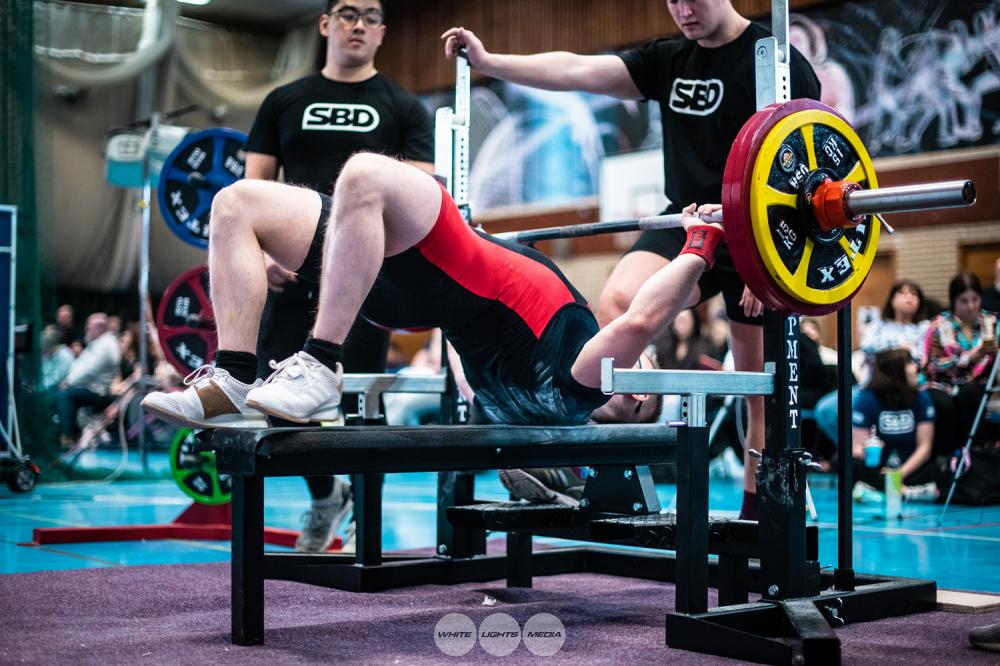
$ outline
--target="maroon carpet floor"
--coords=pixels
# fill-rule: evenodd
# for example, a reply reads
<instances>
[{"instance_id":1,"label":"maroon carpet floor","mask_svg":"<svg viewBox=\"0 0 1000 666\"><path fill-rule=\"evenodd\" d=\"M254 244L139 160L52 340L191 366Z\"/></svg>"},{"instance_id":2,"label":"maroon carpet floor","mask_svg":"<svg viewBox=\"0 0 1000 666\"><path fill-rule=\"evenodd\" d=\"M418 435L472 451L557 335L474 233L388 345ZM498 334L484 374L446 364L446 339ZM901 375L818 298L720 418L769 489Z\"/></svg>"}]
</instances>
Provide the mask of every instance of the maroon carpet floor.
<instances>
[{"instance_id":1,"label":"maroon carpet floor","mask_svg":"<svg viewBox=\"0 0 1000 666\"><path fill-rule=\"evenodd\" d=\"M357 594L281 581L266 582L266 645L254 647L232 646L229 639L230 588L228 564L144 566L0 575L0 664L284 664L317 663L420 664L465 663L680 664L737 663L732 661L669 649L664 646L664 612L673 605L673 586L600 575L579 574L537 578L535 589L507 590L501 582L447 586L430 585L370 594ZM973 615L936 612L849 626L839 630L845 664L999 664L1000 654L969 649L966 636L971 626L1000 621L1000 613ZM560 619L567 630L564 646L552 657L536 657L522 644L507 657L492 657L477 644L463 657L448 657L437 648L432 635L438 620L448 613L463 613L477 623L496 611L509 614L521 624L537 613L551 613ZM487 594L496 599L494 607L482 605Z\"/></svg>"}]
</instances>

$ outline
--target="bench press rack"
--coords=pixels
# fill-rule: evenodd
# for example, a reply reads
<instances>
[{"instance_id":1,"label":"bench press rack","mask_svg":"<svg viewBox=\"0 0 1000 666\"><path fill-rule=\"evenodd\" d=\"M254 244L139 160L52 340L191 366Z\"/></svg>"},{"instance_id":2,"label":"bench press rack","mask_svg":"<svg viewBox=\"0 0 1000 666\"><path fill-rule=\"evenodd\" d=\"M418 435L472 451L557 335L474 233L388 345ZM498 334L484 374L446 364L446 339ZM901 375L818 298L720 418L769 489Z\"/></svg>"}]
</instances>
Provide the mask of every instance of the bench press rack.
<instances>
[{"instance_id":1,"label":"bench press rack","mask_svg":"<svg viewBox=\"0 0 1000 666\"><path fill-rule=\"evenodd\" d=\"M771 663L838 663L841 646L831 626L933 609L937 590L933 581L854 575L842 554L851 547L850 529L840 531L841 560L834 574L821 573L817 559L816 528L805 526L804 482L809 459L798 445L797 366L798 318L768 312L765 327L766 372L740 373L612 369L609 359L602 369L602 388L607 392L647 392L684 395L684 422L665 425L610 425L567 427L477 425L405 427L376 425L252 430L216 430L201 445L216 452L219 471L233 478L232 603L232 641L242 645L261 644L264 637L264 579L283 579L361 592L430 583L443 584L506 578L509 586L530 586L532 575L591 572L676 583L676 610L665 615L668 646ZM263 478L307 474L355 474L357 550L353 555L318 555L263 551ZM708 510L708 426L704 411L705 396L712 394L767 395L767 442L758 477L761 523L710 518ZM439 471L437 553L384 555L381 546L381 484L384 473ZM541 505L476 503L471 470L591 464L599 473L587 479L587 507L579 509ZM363 394L359 405L368 424L375 421L380 392L440 392L453 385L447 371L439 376L346 375L345 390ZM662 515L645 465L677 460L677 516ZM588 545L532 551L532 535L644 546L658 551L638 551ZM486 530L508 530L506 554L486 555ZM721 607L708 609L708 584L719 587ZM841 509L850 512L850 487L840 487ZM749 590L763 594L758 603L746 603ZM709 553L719 554L718 562L709 562Z\"/></svg>"}]
</instances>

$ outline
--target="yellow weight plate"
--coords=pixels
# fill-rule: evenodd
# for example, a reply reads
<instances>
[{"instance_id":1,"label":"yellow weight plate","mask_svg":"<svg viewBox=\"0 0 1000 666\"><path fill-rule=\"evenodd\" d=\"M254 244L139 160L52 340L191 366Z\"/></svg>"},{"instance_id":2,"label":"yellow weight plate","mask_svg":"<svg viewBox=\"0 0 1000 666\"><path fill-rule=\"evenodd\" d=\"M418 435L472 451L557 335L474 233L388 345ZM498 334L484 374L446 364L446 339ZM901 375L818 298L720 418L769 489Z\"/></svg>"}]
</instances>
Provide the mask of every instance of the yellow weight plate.
<instances>
[{"instance_id":1,"label":"yellow weight plate","mask_svg":"<svg viewBox=\"0 0 1000 666\"><path fill-rule=\"evenodd\" d=\"M819 109L808 109L795 112L779 120L761 141L755 158L749 185L750 202L749 211L753 236L765 269L776 285L795 302L806 306L798 311L808 311L811 306L831 306L846 301L858 290L870 271L877 248L880 224L871 216L855 229L839 230L824 242L819 242L808 222L812 212L799 194L803 182L820 168L835 180L847 180L859 183L866 189L877 189L877 179L867 150L851 126L835 114Z\"/></svg>"}]
</instances>

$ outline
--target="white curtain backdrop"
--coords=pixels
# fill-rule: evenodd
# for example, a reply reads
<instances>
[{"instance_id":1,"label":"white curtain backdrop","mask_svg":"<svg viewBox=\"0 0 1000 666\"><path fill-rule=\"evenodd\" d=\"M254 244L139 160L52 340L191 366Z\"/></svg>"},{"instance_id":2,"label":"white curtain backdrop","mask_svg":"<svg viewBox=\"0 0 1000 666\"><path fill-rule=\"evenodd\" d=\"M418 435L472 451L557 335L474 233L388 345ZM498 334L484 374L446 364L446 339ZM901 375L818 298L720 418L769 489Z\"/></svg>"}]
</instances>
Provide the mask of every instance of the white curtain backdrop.
<instances>
[{"instance_id":1,"label":"white curtain backdrop","mask_svg":"<svg viewBox=\"0 0 1000 666\"><path fill-rule=\"evenodd\" d=\"M321 42L315 21L293 26L283 34L253 33L180 17L177 0L146 0L145 10L49 0L35 2L35 46L38 80L38 150L50 151L39 163L51 165L38 175L42 196L50 201L51 219L41 220L53 245L57 284L101 290L131 290L137 282L141 224L138 191L113 187L105 181L104 150L107 131L138 121L136 107L140 74L160 66L155 108L162 113L191 102L203 109L177 120L196 129L224 125L247 132L256 110L269 90L314 71ZM208 261L205 253L176 239L161 220L154 191L152 207L150 287L159 292L183 271Z\"/></svg>"}]
</instances>

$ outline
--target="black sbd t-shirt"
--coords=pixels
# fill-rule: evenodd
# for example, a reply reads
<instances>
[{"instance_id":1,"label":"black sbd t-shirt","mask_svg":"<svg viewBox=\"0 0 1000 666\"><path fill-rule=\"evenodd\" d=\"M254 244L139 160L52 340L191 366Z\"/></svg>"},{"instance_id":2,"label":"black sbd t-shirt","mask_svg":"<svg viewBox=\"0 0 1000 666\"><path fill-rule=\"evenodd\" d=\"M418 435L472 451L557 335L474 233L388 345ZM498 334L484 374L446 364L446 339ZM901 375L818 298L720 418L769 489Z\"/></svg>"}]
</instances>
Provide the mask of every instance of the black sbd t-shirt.
<instances>
[{"instance_id":1,"label":"black sbd t-shirt","mask_svg":"<svg viewBox=\"0 0 1000 666\"><path fill-rule=\"evenodd\" d=\"M717 48L706 48L686 38L661 38L620 54L643 98L660 103L662 117L664 164L666 179L665 194L671 203L667 211L676 212L690 203L717 203L721 201L722 177L728 154L739 131L756 110L754 42L772 34L760 25L752 23L735 41ZM794 47L791 62L791 98L818 98L821 94L819 81L805 57Z\"/></svg>"},{"instance_id":2,"label":"black sbd t-shirt","mask_svg":"<svg viewBox=\"0 0 1000 666\"><path fill-rule=\"evenodd\" d=\"M343 165L352 154L361 151L375 152L414 161L432 162L434 133L431 116L416 97L385 76L378 74L362 82L350 83L334 81L316 73L275 89L265 99L257 114L246 145L248 151L276 156L284 171L285 181L329 194Z\"/></svg>"}]
</instances>

